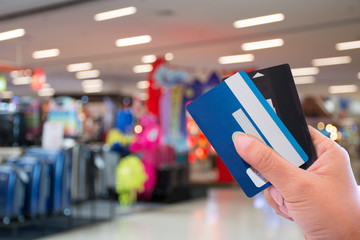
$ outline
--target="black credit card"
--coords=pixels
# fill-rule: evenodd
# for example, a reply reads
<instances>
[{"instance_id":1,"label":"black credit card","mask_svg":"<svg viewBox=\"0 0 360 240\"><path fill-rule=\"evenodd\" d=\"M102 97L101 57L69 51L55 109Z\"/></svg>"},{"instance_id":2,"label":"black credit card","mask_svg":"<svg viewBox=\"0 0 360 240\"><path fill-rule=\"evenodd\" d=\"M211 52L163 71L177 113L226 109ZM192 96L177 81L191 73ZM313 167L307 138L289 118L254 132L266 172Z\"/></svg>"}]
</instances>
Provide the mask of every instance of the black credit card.
<instances>
[{"instance_id":1,"label":"black credit card","mask_svg":"<svg viewBox=\"0 0 360 240\"><path fill-rule=\"evenodd\" d=\"M312 165L317 158L316 152L312 140L304 115L293 78L289 64L284 64L247 73L250 78L254 83L264 97L274 109L276 113L281 120L308 156L309 160L299 167L306 169Z\"/></svg>"}]
</instances>

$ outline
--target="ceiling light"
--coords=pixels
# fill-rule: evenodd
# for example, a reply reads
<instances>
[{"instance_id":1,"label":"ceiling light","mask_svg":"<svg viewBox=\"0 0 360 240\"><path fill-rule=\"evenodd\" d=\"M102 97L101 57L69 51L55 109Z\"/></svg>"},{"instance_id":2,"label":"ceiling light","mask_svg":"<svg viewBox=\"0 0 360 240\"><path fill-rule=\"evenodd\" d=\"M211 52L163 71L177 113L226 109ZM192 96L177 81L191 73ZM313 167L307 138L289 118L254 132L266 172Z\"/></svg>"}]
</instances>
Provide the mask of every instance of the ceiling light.
<instances>
[{"instance_id":1,"label":"ceiling light","mask_svg":"<svg viewBox=\"0 0 360 240\"><path fill-rule=\"evenodd\" d=\"M55 89L53 88L43 88L39 90L38 93L39 96L44 97L53 96L55 93Z\"/></svg>"},{"instance_id":2,"label":"ceiling light","mask_svg":"<svg viewBox=\"0 0 360 240\"><path fill-rule=\"evenodd\" d=\"M143 44L151 42L152 39L150 35L143 35L141 36L132 37L128 38L124 38L116 40L116 46L121 47L129 46L134 45Z\"/></svg>"},{"instance_id":3,"label":"ceiling light","mask_svg":"<svg viewBox=\"0 0 360 240\"><path fill-rule=\"evenodd\" d=\"M317 67L309 67L305 68L297 68L291 69L292 75L295 77L302 76L317 75L319 72L319 68Z\"/></svg>"},{"instance_id":4,"label":"ceiling light","mask_svg":"<svg viewBox=\"0 0 360 240\"><path fill-rule=\"evenodd\" d=\"M351 62L351 57L349 56L342 56L340 57L323 58L317 59L313 59L312 61L312 65L315 66L326 66L331 65L346 64Z\"/></svg>"},{"instance_id":5,"label":"ceiling light","mask_svg":"<svg viewBox=\"0 0 360 240\"><path fill-rule=\"evenodd\" d=\"M340 51L345 50L355 49L360 48L360 39L359 41L355 41L347 42L337 43L335 47L336 49Z\"/></svg>"},{"instance_id":6,"label":"ceiling light","mask_svg":"<svg viewBox=\"0 0 360 240\"><path fill-rule=\"evenodd\" d=\"M148 81L144 80L146 81L141 81L137 82L137 88L141 89L145 89L149 88L150 84L149 81Z\"/></svg>"},{"instance_id":7,"label":"ceiling light","mask_svg":"<svg viewBox=\"0 0 360 240\"><path fill-rule=\"evenodd\" d=\"M254 60L254 55L252 54L242 54L244 55L239 55L223 56L218 59L218 62L221 64L228 64L237 63L246 62L250 62Z\"/></svg>"},{"instance_id":8,"label":"ceiling light","mask_svg":"<svg viewBox=\"0 0 360 240\"><path fill-rule=\"evenodd\" d=\"M156 57L155 55L146 55L142 57L141 60L143 63L151 63L155 62L157 58Z\"/></svg>"},{"instance_id":9,"label":"ceiling light","mask_svg":"<svg viewBox=\"0 0 360 240\"><path fill-rule=\"evenodd\" d=\"M99 92L103 91L103 81L100 79L95 79L91 80L83 80L81 84L84 92L86 93L90 93Z\"/></svg>"},{"instance_id":10,"label":"ceiling light","mask_svg":"<svg viewBox=\"0 0 360 240\"><path fill-rule=\"evenodd\" d=\"M13 78L12 82L14 86L15 85L23 85L30 84L32 80L33 79L29 76L22 76L24 77L19 77Z\"/></svg>"},{"instance_id":11,"label":"ceiling light","mask_svg":"<svg viewBox=\"0 0 360 240\"><path fill-rule=\"evenodd\" d=\"M81 83L82 87L85 88L98 87L102 87L103 85L103 81L100 79L95 79L91 80L83 80Z\"/></svg>"},{"instance_id":12,"label":"ceiling light","mask_svg":"<svg viewBox=\"0 0 360 240\"><path fill-rule=\"evenodd\" d=\"M263 41L251 42L242 44L242 48L244 51L248 51L261 49L277 47L283 46L284 43L283 39L278 38L278 39L265 40Z\"/></svg>"},{"instance_id":13,"label":"ceiling light","mask_svg":"<svg viewBox=\"0 0 360 240\"><path fill-rule=\"evenodd\" d=\"M49 50L45 50L37 51L33 52L32 56L34 59L38 59L54 57L58 56L60 53L59 49L47 49Z\"/></svg>"},{"instance_id":14,"label":"ceiling light","mask_svg":"<svg viewBox=\"0 0 360 240\"><path fill-rule=\"evenodd\" d=\"M145 64L141 65L138 65L134 66L133 71L136 73L142 73L151 72L153 68L154 67L150 64Z\"/></svg>"},{"instance_id":15,"label":"ceiling light","mask_svg":"<svg viewBox=\"0 0 360 240\"><path fill-rule=\"evenodd\" d=\"M16 30L12 30L0 33L0 41L2 41L15 38L21 37L25 35L25 30L23 29L14 29Z\"/></svg>"},{"instance_id":16,"label":"ceiling light","mask_svg":"<svg viewBox=\"0 0 360 240\"><path fill-rule=\"evenodd\" d=\"M97 86L93 87L84 87L83 90L85 93L91 93L102 92L103 90L103 86Z\"/></svg>"},{"instance_id":17,"label":"ceiling light","mask_svg":"<svg viewBox=\"0 0 360 240\"><path fill-rule=\"evenodd\" d=\"M4 99L11 99L14 95L13 91L5 91L1 93L1 97Z\"/></svg>"},{"instance_id":18,"label":"ceiling light","mask_svg":"<svg viewBox=\"0 0 360 240\"><path fill-rule=\"evenodd\" d=\"M295 76L294 81L296 85L306 84L310 84L315 82L315 77L313 76L304 76L300 77L296 77Z\"/></svg>"},{"instance_id":19,"label":"ceiling light","mask_svg":"<svg viewBox=\"0 0 360 240\"><path fill-rule=\"evenodd\" d=\"M141 60L142 62L146 64L155 62L157 58L156 55L144 55ZM174 59L174 55L171 53L166 53L164 56L164 57L166 61L170 61Z\"/></svg>"},{"instance_id":20,"label":"ceiling light","mask_svg":"<svg viewBox=\"0 0 360 240\"><path fill-rule=\"evenodd\" d=\"M81 71L76 73L76 78L78 79L82 79L95 78L99 77L100 73L100 71L95 69L96 70Z\"/></svg>"},{"instance_id":21,"label":"ceiling light","mask_svg":"<svg viewBox=\"0 0 360 240\"><path fill-rule=\"evenodd\" d=\"M240 20L234 22L233 25L236 28L241 28L253 26L258 25L271 23L276 22L283 21L285 17L284 14L280 13L276 14L275 14L258 17Z\"/></svg>"},{"instance_id":22,"label":"ceiling light","mask_svg":"<svg viewBox=\"0 0 360 240\"><path fill-rule=\"evenodd\" d=\"M88 62L85 62L83 63L69 64L67 67L67 71L70 72L74 72L90 70L93 66L92 67L92 63Z\"/></svg>"},{"instance_id":23,"label":"ceiling light","mask_svg":"<svg viewBox=\"0 0 360 240\"><path fill-rule=\"evenodd\" d=\"M30 69L22 69L20 70L14 70L9 73L10 77L13 78L21 77L26 76L31 76L32 74L32 70Z\"/></svg>"},{"instance_id":24,"label":"ceiling light","mask_svg":"<svg viewBox=\"0 0 360 240\"><path fill-rule=\"evenodd\" d=\"M357 77L359 80L360 78L360 72L358 72Z\"/></svg>"},{"instance_id":25,"label":"ceiling light","mask_svg":"<svg viewBox=\"0 0 360 240\"><path fill-rule=\"evenodd\" d=\"M329 86L328 91L330 91L328 92L332 94L343 93L349 93L356 92L358 89L357 85L338 85L336 86Z\"/></svg>"},{"instance_id":26,"label":"ceiling light","mask_svg":"<svg viewBox=\"0 0 360 240\"><path fill-rule=\"evenodd\" d=\"M168 61L172 61L174 59L174 55L171 53L166 53L165 56L165 60Z\"/></svg>"},{"instance_id":27,"label":"ceiling light","mask_svg":"<svg viewBox=\"0 0 360 240\"><path fill-rule=\"evenodd\" d=\"M115 18L121 17L129 15L135 14L137 10L135 7L131 6L132 7L120 8L122 9L113 10L96 14L94 16L94 20L97 21L102 21Z\"/></svg>"}]
</instances>

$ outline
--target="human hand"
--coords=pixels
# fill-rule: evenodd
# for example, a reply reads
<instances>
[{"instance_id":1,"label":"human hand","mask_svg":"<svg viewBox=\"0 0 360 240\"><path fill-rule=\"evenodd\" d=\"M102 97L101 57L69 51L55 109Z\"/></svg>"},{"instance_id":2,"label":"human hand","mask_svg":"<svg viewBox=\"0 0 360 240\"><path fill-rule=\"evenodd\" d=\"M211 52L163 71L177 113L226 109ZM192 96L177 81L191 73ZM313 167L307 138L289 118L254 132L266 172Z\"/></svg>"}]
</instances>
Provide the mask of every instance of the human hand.
<instances>
[{"instance_id":1,"label":"human hand","mask_svg":"<svg viewBox=\"0 0 360 240\"><path fill-rule=\"evenodd\" d=\"M252 136L240 133L234 138L235 147L240 156L273 184L263 192L268 203L279 215L296 222L302 230L306 238L311 239L360 239L360 192L357 187L350 165L349 157L346 150L310 126L309 128L318 158L312 166L306 170L297 167L286 160L271 148Z\"/></svg>"}]
</instances>

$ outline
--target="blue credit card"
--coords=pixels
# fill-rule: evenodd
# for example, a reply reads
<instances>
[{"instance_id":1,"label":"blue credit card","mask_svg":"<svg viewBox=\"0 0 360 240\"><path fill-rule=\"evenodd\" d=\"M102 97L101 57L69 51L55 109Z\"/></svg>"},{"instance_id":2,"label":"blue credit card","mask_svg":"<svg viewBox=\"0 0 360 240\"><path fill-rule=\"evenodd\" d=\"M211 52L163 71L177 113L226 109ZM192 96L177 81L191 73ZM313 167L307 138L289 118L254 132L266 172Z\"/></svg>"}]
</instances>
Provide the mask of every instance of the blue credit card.
<instances>
[{"instance_id":1,"label":"blue credit card","mask_svg":"<svg viewBox=\"0 0 360 240\"><path fill-rule=\"evenodd\" d=\"M187 110L193 118L225 164L235 179L248 197L252 197L266 188L271 185L266 179L244 161L241 158L237 153L232 140L232 136L234 132L239 131L253 135L271 147L287 160L297 166L302 166L309 158L276 114L274 110L259 91L249 77L244 71L241 71L228 78L217 86L187 105Z\"/></svg>"}]
</instances>

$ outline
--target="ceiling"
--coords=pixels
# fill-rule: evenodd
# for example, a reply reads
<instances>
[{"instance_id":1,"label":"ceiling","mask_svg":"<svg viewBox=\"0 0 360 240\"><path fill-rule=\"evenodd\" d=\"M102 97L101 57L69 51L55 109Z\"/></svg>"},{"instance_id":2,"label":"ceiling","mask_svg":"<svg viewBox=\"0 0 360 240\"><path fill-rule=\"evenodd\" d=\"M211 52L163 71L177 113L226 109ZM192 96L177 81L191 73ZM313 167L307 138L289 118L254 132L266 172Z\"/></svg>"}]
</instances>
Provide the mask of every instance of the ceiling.
<instances>
[{"instance_id":1,"label":"ceiling","mask_svg":"<svg viewBox=\"0 0 360 240\"><path fill-rule=\"evenodd\" d=\"M41 67L45 69L48 81L57 93L82 93L80 81L75 78L75 74L66 71L67 64L90 61L101 73L100 77L104 82L104 93L133 94L136 90L136 81L146 80L147 73L135 74L132 70L134 65L141 64L141 56L149 54L161 55L167 52L174 53L174 59L170 64L175 67L187 69L193 72L204 71L234 69L263 68L288 62L292 68L311 67L311 59L349 55L353 61L349 64L321 67L314 84L298 85L298 90L304 94L327 94L328 85L359 84L360 80L356 77L360 69L360 49L341 51L335 50L335 43L360 40L360 0L306 0L298 1L276 0L263 1L249 0L228 0L224 1L208 0L177 1L157 0L94 0L90 1L38 0L0 0L0 32L24 27L26 33L24 37L0 42L0 63L25 66L30 68ZM222 65L217 62L220 56L248 53L241 50L241 43L263 40L281 37L285 43L282 47L252 51L256 60L249 63ZM231 25L236 20L283 12L285 21L240 29L236 29ZM94 14L134 5L137 9L137 14L100 22L93 21ZM120 38L136 36L147 34L152 35L152 41L147 44L119 48L115 46L115 41ZM58 57L39 60L32 59L32 51L57 48L62 52ZM9 89L19 94L32 94L28 86L13 86L9 83ZM359 93L350 94L358 98Z\"/></svg>"}]
</instances>

